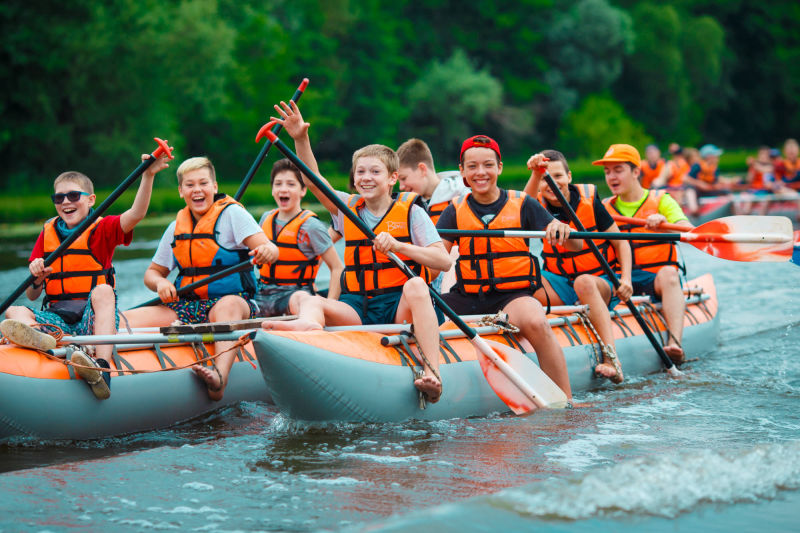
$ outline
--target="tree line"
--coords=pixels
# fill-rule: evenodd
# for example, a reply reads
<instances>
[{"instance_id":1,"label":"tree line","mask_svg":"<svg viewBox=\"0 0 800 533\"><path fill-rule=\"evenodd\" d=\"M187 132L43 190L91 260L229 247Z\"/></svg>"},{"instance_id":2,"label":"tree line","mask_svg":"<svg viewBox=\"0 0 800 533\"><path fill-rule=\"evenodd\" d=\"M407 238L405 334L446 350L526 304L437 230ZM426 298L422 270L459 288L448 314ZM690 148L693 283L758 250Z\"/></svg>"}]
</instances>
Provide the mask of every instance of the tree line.
<instances>
[{"instance_id":1,"label":"tree line","mask_svg":"<svg viewBox=\"0 0 800 533\"><path fill-rule=\"evenodd\" d=\"M395 146L412 135L429 142L442 168L453 168L460 140L479 131L497 137L506 153L520 156L544 147L557 147L571 157L598 157L610 143L678 142L689 146L709 142L724 146L777 145L783 138L798 135L800 76L800 4L791 0L749 1L676 0L639 2L623 0L522 0L499 4L442 0L328 0L271 0L97 1L10 0L0 5L0 149L5 167L0 184L6 191L47 187L60 171L81 169L101 185L114 185L138 163L138 154L153 149L152 136L167 137L181 158L205 153L213 159L223 180L241 179L258 150L253 141L258 128L273 114L272 104L289 98L303 77L312 79L301 104L319 159L344 171L355 148L374 142Z\"/></svg>"}]
</instances>

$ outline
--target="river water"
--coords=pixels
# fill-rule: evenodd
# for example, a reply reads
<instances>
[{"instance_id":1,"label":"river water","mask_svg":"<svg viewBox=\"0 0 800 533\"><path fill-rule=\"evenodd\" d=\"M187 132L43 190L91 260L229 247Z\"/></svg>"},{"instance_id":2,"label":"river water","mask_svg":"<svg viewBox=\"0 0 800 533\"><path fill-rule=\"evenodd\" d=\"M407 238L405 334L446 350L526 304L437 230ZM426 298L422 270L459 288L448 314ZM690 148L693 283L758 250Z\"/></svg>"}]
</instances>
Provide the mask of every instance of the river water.
<instances>
[{"instance_id":1,"label":"river water","mask_svg":"<svg viewBox=\"0 0 800 533\"><path fill-rule=\"evenodd\" d=\"M796 308L800 300L800 268L791 264L743 264L720 261L689 248L686 253L690 276L713 271L721 302L721 340L713 352L684 366L686 377L676 381L662 373L628 380L621 388L606 386L575 398L590 405L570 411L540 412L524 418L502 415L486 418L425 423L338 425L306 428L282 417L273 406L245 403L167 430L89 442L48 442L26 439L0 443L0 530L58 531L75 528L123 531L302 531L325 530L374 531L517 531L522 530L553 531L796 531L800 529L800 332ZM152 296L140 283L148 258L118 260L120 305L124 309ZM26 269L19 267L0 273L0 285L10 289L25 277ZM77 420L92 413L75 413Z\"/></svg>"}]
</instances>

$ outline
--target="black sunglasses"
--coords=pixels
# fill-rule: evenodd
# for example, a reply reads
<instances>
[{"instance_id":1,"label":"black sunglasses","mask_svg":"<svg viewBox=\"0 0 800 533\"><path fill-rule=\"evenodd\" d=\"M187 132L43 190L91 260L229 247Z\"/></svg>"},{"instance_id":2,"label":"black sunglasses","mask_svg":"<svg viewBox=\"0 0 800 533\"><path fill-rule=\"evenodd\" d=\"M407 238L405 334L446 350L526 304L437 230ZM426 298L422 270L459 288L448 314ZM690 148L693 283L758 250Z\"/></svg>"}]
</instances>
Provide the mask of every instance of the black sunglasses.
<instances>
[{"instance_id":1,"label":"black sunglasses","mask_svg":"<svg viewBox=\"0 0 800 533\"><path fill-rule=\"evenodd\" d=\"M58 193L51 195L52 201L56 204L62 204L66 197L70 202L77 202L83 194L87 196L91 194L86 192L80 191L70 191L66 193Z\"/></svg>"}]
</instances>

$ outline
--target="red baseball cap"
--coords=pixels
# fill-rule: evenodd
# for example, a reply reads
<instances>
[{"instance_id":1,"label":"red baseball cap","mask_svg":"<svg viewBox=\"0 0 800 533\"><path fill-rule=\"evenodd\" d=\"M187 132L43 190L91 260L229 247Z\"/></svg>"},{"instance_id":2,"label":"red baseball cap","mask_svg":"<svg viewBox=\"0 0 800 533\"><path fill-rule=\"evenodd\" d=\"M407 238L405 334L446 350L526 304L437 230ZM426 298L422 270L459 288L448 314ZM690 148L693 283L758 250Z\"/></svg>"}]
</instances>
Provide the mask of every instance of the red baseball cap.
<instances>
[{"instance_id":1,"label":"red baseball cap","mask_svg":"<svg viewBox=\"0 0 800 533\"><path fill-rule=\"evenodd\" d=\"M459 160L463 162L463 155L465 151L471 148L476 147L488 148L492 150L497 154L498 160L502 159L498 143L489 137L484 135L476 135L465 140L462 145L460 153Z\"/></svg>"}]
</instances>

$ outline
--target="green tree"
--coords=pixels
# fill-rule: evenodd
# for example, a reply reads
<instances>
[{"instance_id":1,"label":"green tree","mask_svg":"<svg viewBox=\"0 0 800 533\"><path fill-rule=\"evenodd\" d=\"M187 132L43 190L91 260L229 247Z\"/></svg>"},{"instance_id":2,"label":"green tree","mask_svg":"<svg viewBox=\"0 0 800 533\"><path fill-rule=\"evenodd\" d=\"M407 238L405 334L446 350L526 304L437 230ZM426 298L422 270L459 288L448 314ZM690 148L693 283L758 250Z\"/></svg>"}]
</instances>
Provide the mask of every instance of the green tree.
<instances>
[{"instance_id":1,"label":"green tree","mask_svg":"<svg viewBox=\"0 0 800 533\"><path fill-rule=\"evenodd\" d=\"M643 126L628 116L623 107L607 93L586 96L577 109L567 114L559 131L558 147L569 157L600 157L611 144L621 143L630 144L640 149L652 142L652 137L647 134Z\"/></svg>"},{"instance_id":2,"label":"green tree","mask_svg":"<svg viewBox=\"0 0 800 533\"><path fill-rule=\"evenodd\" d=\"M458 50L445 62L433 61L418 80L408 90L408 105L412 112L411 119L414 135L436 141L431 143L439 156L446 157L457 152L459 144L465 138L484 129L484 122L490 113L499 111L502 105L503 90L501 84L485 69L479 70L472 64L464 51Z\"/></svg>"}]
</instances>

